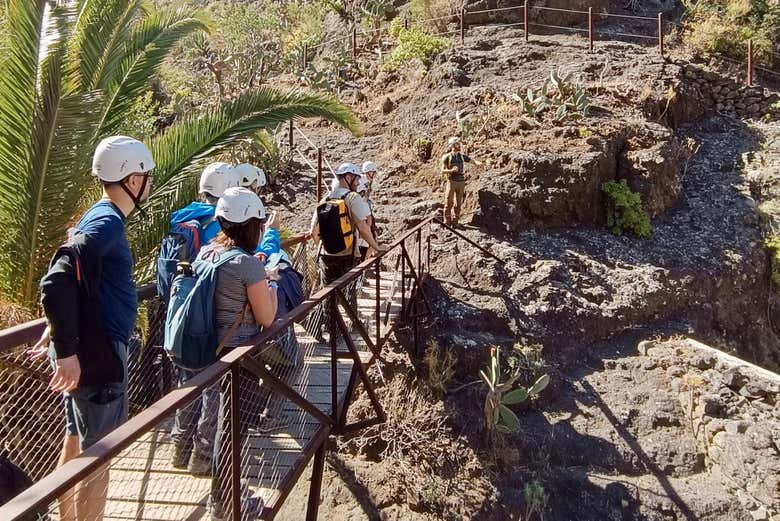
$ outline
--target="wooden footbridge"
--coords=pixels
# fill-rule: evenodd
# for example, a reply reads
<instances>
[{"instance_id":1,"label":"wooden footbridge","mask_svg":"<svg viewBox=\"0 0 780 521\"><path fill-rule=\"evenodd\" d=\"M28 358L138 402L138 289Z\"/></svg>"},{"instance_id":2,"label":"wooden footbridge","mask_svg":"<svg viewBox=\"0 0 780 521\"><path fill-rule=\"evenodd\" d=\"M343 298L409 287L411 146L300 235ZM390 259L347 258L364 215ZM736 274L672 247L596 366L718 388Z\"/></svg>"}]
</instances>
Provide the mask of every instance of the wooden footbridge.
<instances>
[{"instance_id":1,"label":"wooden footbridge","mask_svg":"<svg viewBox=\"0 0 780 521\"><path fill-rule=\"evenodd\" d=\"M131 419L77 458L54 470L63 432L60 397L46 390L49 376L43 364L35 365L23 356L24 349L40 335L44 322L39 320L0 332L0 412L4 413L2 453L32 476L36 483L0 509L0 519L76 519L72 512L60 512L61 498L74 495L75 488L109 471L107 485L98 495L107 497L104 519L161 521L209 519L209 498L221 498L227 519L273 519L307 467L312 467L307 518L316 520L328 437L358 430L386 419L367 371L378 363L387 336L399 325L409 328L416 351L420 347L419 322L431 310L422 288L430 266L431 228L436 223L489 254L467 238L431 217L414 227L377 258L366 260L334 283L317 291L312 247L303 237L285 244L288 249L294 246L293 261L311 295L305 302L242 347L234 349L180 388L172 388L168 361L161 350L157 307L151 286L138 289L149 324L143 341L130 366ZM213 476L197 477L171 465L173 446L169 435L174 411L197 400L211 385L220 388L222 433ZM348 423L348 409L361 386L373 406L373 416ZM273 355L284 342L289 342L290 327L295 333L300 357L293 363L279 364Z\"/></svg>"}]
</instances>

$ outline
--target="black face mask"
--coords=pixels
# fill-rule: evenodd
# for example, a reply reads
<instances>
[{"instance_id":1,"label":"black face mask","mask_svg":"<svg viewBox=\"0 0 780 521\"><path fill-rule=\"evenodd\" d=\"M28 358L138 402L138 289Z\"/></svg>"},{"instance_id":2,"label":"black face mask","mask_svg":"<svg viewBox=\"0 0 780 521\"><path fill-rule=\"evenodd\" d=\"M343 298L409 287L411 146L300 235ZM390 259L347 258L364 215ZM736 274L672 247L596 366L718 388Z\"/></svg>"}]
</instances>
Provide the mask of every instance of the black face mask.
<instances>
[{"instance_id":1,"label":"black face mask","mask_svg":"<svg viewBox=\"0 0 780 521\"><path fill-rule=\"evenodd\" d=\"M140 198L145 191L148 183L149 174L145 174L143 177L143 181L140 189L137 195L133 194L131 190L127 186L124 179L120 184L120 185L124 192L130 197L133 202L136 209L138 210L142 217L146 218L146 213L141 206L141 202Z\"/></svg>"}]
</instances>

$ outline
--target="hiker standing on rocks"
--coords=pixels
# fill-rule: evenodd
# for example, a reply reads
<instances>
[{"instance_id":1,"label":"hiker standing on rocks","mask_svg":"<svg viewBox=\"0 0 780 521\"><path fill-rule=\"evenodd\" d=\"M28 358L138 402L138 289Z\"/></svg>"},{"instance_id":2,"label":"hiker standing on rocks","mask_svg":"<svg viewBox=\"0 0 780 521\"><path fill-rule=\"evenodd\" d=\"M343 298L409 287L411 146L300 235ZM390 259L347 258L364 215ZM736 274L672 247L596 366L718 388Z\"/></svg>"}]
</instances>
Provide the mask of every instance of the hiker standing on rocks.
<instances>
[{"instance_id":1,"label":"hiker standing on rocks","mask_svg":"<svg viewBox=\"0 0 780 521\"><path fill-rule=\"evenodd\" d=\"M130 137L114 136L100 141L93 158L92 173L102 184L102 198L88 209L69 234L66 244L57 251L48 272L41 281L41 301L48 323L43 335L31 352L31 357L40 357L48 352L54 372L50 385L50 390L63 393L65 413L65 437L59 464L64 465L128 419L128 344L136 322L137 298L133 274L134 261L125 230L125 219L148 198L151 185L151 171L155 166L151 153L143 143ZM76 486L75 493L67 490L59 500L59 518L65 521L103 520L109 476L108 468L103 468Z\"/></svg>"},{"instance_id":2,"label":"hiker standing on rocks","mask_svg":"<svg viewBox=\"0 0 780 521\"><path fill-rule=\"evenodd\" d=\"M444 215L445 223L453 226L457 225L459 220L463 201L465 194L465 187L464 166L466 162L471 162L480 167L482 164L479 160L474 160L469 156L461 152L461 140L457 137L451 137L448 141L449 152L442 156L441 163L441 172L446 178L446 195ZM454 201L454 216L452 215L453 203Z\"/></svg>"}]
</instances>

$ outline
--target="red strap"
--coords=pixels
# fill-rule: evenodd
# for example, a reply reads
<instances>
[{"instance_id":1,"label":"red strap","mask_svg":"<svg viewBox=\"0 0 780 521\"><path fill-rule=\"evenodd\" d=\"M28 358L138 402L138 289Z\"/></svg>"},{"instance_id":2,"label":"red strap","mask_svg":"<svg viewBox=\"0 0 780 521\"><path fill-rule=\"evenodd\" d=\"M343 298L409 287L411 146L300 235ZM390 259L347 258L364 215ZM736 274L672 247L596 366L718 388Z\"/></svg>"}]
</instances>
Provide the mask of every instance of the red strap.
<instances>
[{"instance_id":1,"label":"red strap","mask_svg":"<svg viewBox=\"0 0 780 521\"><path fill-rule=\"evenodd\" d=\"M200 239L199 230L193 225L186 223L180 223L179 225L192 231L194 238L194 248L196 252L200 250Z\"/></svg>"}]
</instances>

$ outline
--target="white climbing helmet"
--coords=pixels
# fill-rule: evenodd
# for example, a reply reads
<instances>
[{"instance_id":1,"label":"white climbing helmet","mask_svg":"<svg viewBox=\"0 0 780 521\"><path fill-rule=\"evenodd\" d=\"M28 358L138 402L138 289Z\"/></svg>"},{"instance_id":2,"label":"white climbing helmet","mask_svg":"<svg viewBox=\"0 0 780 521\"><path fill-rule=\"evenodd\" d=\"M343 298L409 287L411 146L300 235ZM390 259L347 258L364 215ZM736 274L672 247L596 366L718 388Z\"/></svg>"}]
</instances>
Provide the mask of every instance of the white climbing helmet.
<instances>
[{"instance_id":1,"label":"white climbing helmet","mask_svg":"<svg viewBox=\"0 0 780 521\"><path fill-rule=\"evenodd\" d=\"M455 136L449 138L447 143L448 147L451 147L455 145L456 144L460 143L460 138Z\"/></svg>"},{"instance_id":2,"label":"white climbing helmet","mask_svg":"<svg viewBox=\"0 0 780 521\"><path fill-rule=\"evenodd\" d=\"M249 188L254 187L263 187L268 183L263 169L248 163L243 163L235 166L233 169L238 178L240 186Z\"/></svg>"},{"instance_id":3,"label":"white climbing helmet","mask_svg":"<svg viewBox=\"0 0 780 521\"><path fill-rule=\"evenodd\" d=\"M265 210L262 202L256 194L247 188L241 187L231 187L226 189L218 201L215 212L215 217L220 217L229 222L237 224L243 223L252 218L257 218L265 221L266 215Z\"/></svg>"},{"instance_id":4,"label":"white climbing helmet","mask_svg":"<svg viewBox=\"0 0 780 521\"><path fill-rule=\"evenodd\" d=\"M215 162L208 165L203 171L200 178L199 187L199 193L205 193L215 197L221 197L227 188L238 186L238 178L234 170L229 164L222 162Z\"/></svg>"},{"instance_id":5,"label":"white climbing helmet","mask_svg":"<svg viewBox=\"0 0 780 521\"><path fill-rule=\"evenodd\" d=\"M343 162L345 163L340 164L335 173L336 176L340 176L350 174L356 175L360 175L360 170L356 164L348 162Z\"/></svg>"},{"instance_id":6,"label":"white climbing helmet","mask_svg":"<svg viewBox=\"0 0 780 521\"><path fill-rule=\"evenodd\" d=\"M92 167L92 175L105 182L118 182L133 174L139 174L149 172L155 167L151 152L145 144L133 138L125 136L113 136L101 140L94 153Z\"/></svg>"},{"instance_id":7,"label":"white climbing helmet","mask_svg":"<svg viewBox=\"0 0 780 521\"><path fill-rule=\"evenodd\" d=\"M376 174L378 171L377 165L373 162L371 161L367 161L365 162L364 162L361 169L363 174L367 174L372 173Z\"/></svg>"}]
</instances>

